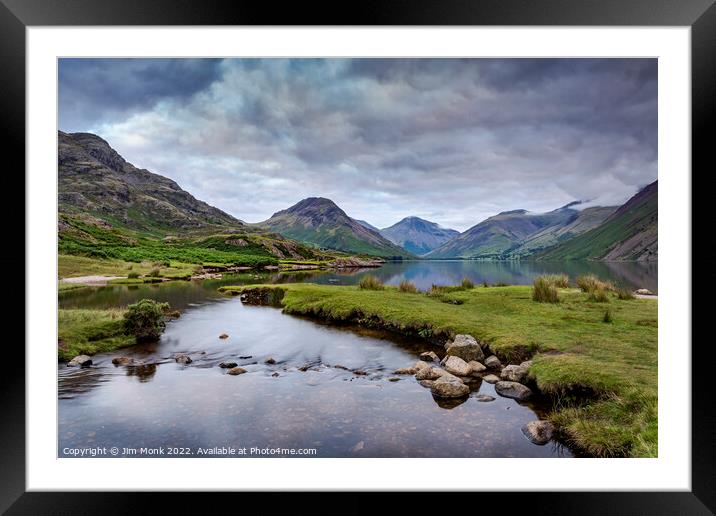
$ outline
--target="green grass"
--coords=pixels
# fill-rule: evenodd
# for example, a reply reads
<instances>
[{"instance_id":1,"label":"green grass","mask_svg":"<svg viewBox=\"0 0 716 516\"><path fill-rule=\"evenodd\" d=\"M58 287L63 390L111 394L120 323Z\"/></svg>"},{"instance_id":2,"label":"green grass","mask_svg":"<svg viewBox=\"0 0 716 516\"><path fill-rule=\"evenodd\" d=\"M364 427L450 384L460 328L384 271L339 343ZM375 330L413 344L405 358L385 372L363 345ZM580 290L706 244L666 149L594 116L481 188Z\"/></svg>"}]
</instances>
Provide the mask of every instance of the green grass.
<instances>
[{"instance_id":1,"label":"green grass","mask_svg":"<svg viewBox=\"0 0 716 516\"><path fill-rule=\"evenodd\" d=\"M123 318L124 310L116 309L100 310L78 309L58 309L58 357L62 360L69 360L78 355L83 354L91 355L96 353L108 351L135 344L135 337L123 334Z\"/></svg>"},{"instance_id":2,"label":"green grass","mask_svg":"<svg viewBox=\"0 0 716 516\"><path fill-rule=\"evenodd\" d=\"M362 289L354 286L326 286L311 284L287 284L267 287L280 289L283 293L282 303L287 313L312 316L335 321L350 321L366 325L376 325L412 336L416 335L441 342L456 333L468 333L489 346L503 362L518 362L535 353L530 373L541 391L553 397L557 407L552 417L565 441L595 456L657 456L657 301L648 299L620 300L615 294L610 303L611 324L604 324L604 304L589 301L588 296L576 289L559 289L560 304L532 302L532 288L528 286L487 287L472 289L457 287L436 287L437 295L406 295L393 286L380 291ZM253 287L222 287L226 293ZM462 304L443 303L446 294Z\"/></svg>"},{"instance_id":3,"label":"green grass","mask_svg":"<svg viewBox=\"0 0 716 516\"><path fill-rule=\"evenodd\" d=\"M559 303L559 294L556 286L549 277L543 276L539 276L533 281L532 297L533 301L545 303Z\"/></svg>"}]
</instances>

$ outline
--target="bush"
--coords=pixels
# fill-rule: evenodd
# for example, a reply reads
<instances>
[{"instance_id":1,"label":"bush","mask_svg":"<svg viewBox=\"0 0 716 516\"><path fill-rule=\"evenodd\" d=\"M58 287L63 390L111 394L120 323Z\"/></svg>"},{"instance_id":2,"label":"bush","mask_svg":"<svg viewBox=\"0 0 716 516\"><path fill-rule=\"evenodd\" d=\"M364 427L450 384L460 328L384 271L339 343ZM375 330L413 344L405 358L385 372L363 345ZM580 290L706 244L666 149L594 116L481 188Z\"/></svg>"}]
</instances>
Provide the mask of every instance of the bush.
<instances>
[{"instance_id":1,"label":"bush","mask_svg":"<svg viewBox=\"0 0 716 516\"><path fill-rule=\"evenodd\" d=\"M465 289L470 289L474 288L474 284L471 280L467 278L463 278L461 284L461 286Z\"/></svg>"},{"instance_id":2,"label":"bush","mask_svg":"<svg viewBox=\"0 0 716 516\"><path fill-rule=\"evenodd\" d=\"M151 277L159 277L160 275L160 269L156 267L150 271L148 275Z\"/></svg>"},{"instance_id":3,"label":"bush","mask_svg":"<svg viewBox=\"0 0 716 516\"><path fill-rule=\"evenodd\" d=\"M614 286L611 282L603 281L599 279L595 276L591 274L580 276L576 279L577 286L584 292L591 292L595 290L611 291L616 290Z\"/></svg>"},{"instance_id":4,"label":"bush","mask_svg":"<svg viewBox=\"0 0 716 516\"><path fill-rule=\"evenodd\" d=\"M553 285L558 288L569 288L569 279L568 275L564 274L548 274L546 275L542 275L543 278Z\"/></svg>"},{"instance_id":5,"label":"bush","mask_svg":"<svg viewBox=\"0 0 716 516\"><path fill-rule=\"evenodd\" d=\"M631 300L635 299L635 296L631 290L625 288L621 288L617 290L617 295L618 299L623 300Z\"/></svg>"},{"instance_id":6,"label":"bush","mask_svg":"<svg viewBox=\"0 0 716 516\"><path fill-rule=\"evenodd\" d=\"M483 280L482 285L485 288L489 287L489 285L487 281L485 280Z\"/></svg>"},{"instance_id":7,"label":"bush","mask_svg":"<svg viewBox=\"0 0 716 516\"><path fill-rule=\"evenodd\" d=\"M360 289L373 290L384 290L384 285L381 280L374 276L369 274L360 279L359 285Z\"/></svg>"},{"instance_id":8,"label":"bush","mask_svg":"<svg viewBox=\"0 0 716 516\"><path fill-rule=\"evenodd\" d=\"M149 299L142 299L136 303L129 305L124 316L123 325L125 334L134 335L137 342L157 340L165 328L164 315L169 309L169 303L162 303Z\"/></svg>"},{"instance_id":9,"label":"bush","mask_svg":"<svg viewBox=\"0 0 716 516\"><path fill-rule=\"evenodd\" d=\"M539 302L558 303L559 301L558 292L555 286L545 276L538 276L533 283L533 301Z\"/></svg>"},{"instance_id":10,"label":"bush","mask_svg":"<svg viewBox=\"0 0 716 516\"><path fill-rule=\"evenodd\" d=\"M417 293L417 289L415 285L411 282L406 280L402 280L399 285L399 288L398 286L400 292L409 293Z\"/></svg>"},{"instance_id":11,"label":"bush","mask_svg":"<svg viewBox=\"0 0 716 516\"><path fill-rule=\"evenodd\" d=\"M130 279L135 279L139 278L139 273L135 271L130 271L132 272L129 272L127 277Z\"/></svg>"},{"instance_id":12,"label":"bush","mask_svg":"<svg viewBox=\"0 0 716 516\"><path fill-rule=\"evenodd\" d=\"M605 323L612 323L613 321L612 315L610 310L608 309L607 309L604 314L602 321Z\"/></svg>"},{"instance_id":13,"label":"bush","mask_svg":"<svg viewBox=\"0 0 716 516\"><path fill-rule=\"evenodd\" d=\"M595 302L609 302L609 298L606 292L603 288L598 288L593 290L589 293L588 300Z\"/></svg>"}]
</instances>

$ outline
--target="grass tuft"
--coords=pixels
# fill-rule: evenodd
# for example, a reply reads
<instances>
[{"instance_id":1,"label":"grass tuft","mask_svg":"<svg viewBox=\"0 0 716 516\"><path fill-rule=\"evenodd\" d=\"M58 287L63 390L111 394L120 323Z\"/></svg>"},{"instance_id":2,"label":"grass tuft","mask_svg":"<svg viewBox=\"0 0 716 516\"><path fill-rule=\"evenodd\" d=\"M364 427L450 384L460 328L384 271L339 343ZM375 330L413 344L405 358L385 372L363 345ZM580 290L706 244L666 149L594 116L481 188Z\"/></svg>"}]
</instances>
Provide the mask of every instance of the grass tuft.
<instances>
[{"instance_id":1,"label":"grass tuft","mask_svg":"<svg viewBox=\"0 0 716 516\"><path fill-rule=\"evenodd\" d=\"M604 314L603 319L602 317L602 322L607 323L612 323L613 321L613 317L610 309L607 309Z\"/></svg>"},{"instance_id":2,"label":"grass tuft","mask_svg":"<svg viewBox=\"0 0 716 516\"><path fill-rule=\"evenodd\" d=\"M544 303L559 303L559 295L556 286L550 281L548 277L542 276L538 276L533 283L533 288L532 297L533 301Z\"/></svg>"},{"instance_id":3,"label":"grass tuft","mask_svg":"<svg viewBox=\"0 0 716 516\"><path fill-rule=\"evenodd\" d=\"M605 303L610 301L609 297L606 291L602 288L598 288L589 292L587 299L592 302Z\"/></svg>"},{"instance_id":4,"label":"grass tuft","mask_svg":"<svg viewBox=\"0 0 716 516\"><path fill-rule=\"evenodd\" d=\"M470 289L474 288L475 285L474 284L469 278L463 278L461 284L461 286L465 289Z\"/></svg>"},{"instance_id":5,"label":"grass tuft","mask_svg":"<svg viewBox=\"0 0 716 516\"><path fill-rule=\"evenodd\" d=\"M363 290L383 290L384 286L383 282L378 278L369 274L363 277L362 277L359 283L359 288Z\"/></svg>"},{"instance_id":6,"label":"grass tuft","mask_svg":"<svg viewBox=\"0 0 716 516\"><path fill-rule=\"evenodd\" d=\"M417 293L418 291L417 287L411 282L407 280L402 280L399 285L398 289L400 292L407 293Z\"/></svg>"},{"instance_id":7,"label":"grass tuft","mask_svg":"<svg viewBox=\"0 0 716 516\"><path fill-rule=\"evenodd\" d=\"M576 278L576 283L579 288L584 292L588 293L597 290L610 291L614 291L615 287L613 283L607 281L603 281L598 278L592 274L587 274Z\"/></svg>"},{"instance_id":8,"label":"grass tuft","mask_svg":"<svg viewBox=\"0 0 716 516\"><path fill-rule=\"evenodd\" d=\"M636 298L632 291L628 289L624 288L619 288L617 291L617 295L618 299L623 300L632 300L636 299Z\"/></svg>"}]
</instances>

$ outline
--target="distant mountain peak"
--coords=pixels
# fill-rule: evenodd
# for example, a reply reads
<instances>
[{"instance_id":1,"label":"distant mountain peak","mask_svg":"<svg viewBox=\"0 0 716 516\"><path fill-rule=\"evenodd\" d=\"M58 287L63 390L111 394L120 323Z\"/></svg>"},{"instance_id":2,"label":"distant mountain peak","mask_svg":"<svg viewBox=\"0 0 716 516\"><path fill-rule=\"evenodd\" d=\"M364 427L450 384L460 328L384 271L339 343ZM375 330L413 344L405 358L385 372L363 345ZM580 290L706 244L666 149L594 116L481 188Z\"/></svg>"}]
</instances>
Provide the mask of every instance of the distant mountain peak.
<instances>
[{"instance_id":1,"label":"distant mountain peak","mask_svg":"<svg viewBox=\"0 0 716 516\"><path fill-rule=\"evenodd\" d=\"M421 218L416 216L408 216L391 226L380 231L383 236L395 244L400 246L413 253L419 255L425 254L438 247L460 233L451 229L443 228L436 223Z\"/></svg>"},{"instance_id":2,"label":"distant mountain peak","mask_svg":"<svg viewBox=\"0 0 716 516\"><path fill-rule=\"evenodd\" d=\"M510 215L527 214L528 212L527 210L523 209L517 209L513 210L505 211L498 213L498 215Z\"/></svg>"}]
</instances>

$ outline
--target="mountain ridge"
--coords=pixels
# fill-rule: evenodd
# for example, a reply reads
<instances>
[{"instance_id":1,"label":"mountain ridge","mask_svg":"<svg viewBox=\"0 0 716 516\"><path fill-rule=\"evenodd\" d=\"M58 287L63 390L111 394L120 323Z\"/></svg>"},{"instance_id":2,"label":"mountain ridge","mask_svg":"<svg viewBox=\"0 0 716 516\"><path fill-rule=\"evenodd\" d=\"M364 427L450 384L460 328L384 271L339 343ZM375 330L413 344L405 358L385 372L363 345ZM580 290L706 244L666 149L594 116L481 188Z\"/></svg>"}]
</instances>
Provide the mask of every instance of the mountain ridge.
<instances>
[{"instance_id":1,"label":"mountain ridge","mask_svg":"<svg viewBox=\"0 0 716 516\"><path fill-rule=\"evenodd\" d=\"M390 226L380 230L380 234L395 244L418 256L423 255L438 247L455 236L459 235L458 231L442 227L436 223L414 216L409 216Z\"/></svg>"}]
</instances>

